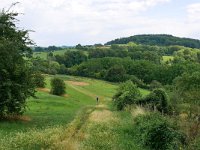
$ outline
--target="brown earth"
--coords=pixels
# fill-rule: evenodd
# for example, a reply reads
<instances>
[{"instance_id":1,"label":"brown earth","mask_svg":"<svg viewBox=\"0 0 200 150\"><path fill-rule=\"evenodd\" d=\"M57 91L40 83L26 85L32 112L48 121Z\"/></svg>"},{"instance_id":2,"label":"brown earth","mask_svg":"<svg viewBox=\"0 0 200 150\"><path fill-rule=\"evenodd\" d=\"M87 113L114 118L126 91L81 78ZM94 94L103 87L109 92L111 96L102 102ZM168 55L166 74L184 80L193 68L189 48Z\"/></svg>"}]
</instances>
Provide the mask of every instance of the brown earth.
<instances>
[{"instance_id":1,"label":"brown earth","mask_svg":"<svg viewBox=\"0 0 200 150\"><path fill-rule=\"evenodd\" d=\"M85 82L69 81L65 81L68 83L73 85L82 86L88 86L90 84Z\"/></svg>"},{"instance_id":2,"label":"brown earth","mask_svg":"<svg viewBox=\"0 0 200 150\"><path fill-rule=\"evenodd\" d=\"M11 116L7 116L3 118L2 119L2 120L15 121L25 121L26 122L31 121L31 118L28 116L20 116L15 115Z\"/></svg>"},{"instance_id":3,"label":"brown earth","mask_svg":"<svg viewBox=\"0 0 200 150\"><path fill-rule=\"evenodd\" d=\"M37 90L43 92L50 93L50 89L46 88L37 88Z\"/></svg>"}]
</instances>

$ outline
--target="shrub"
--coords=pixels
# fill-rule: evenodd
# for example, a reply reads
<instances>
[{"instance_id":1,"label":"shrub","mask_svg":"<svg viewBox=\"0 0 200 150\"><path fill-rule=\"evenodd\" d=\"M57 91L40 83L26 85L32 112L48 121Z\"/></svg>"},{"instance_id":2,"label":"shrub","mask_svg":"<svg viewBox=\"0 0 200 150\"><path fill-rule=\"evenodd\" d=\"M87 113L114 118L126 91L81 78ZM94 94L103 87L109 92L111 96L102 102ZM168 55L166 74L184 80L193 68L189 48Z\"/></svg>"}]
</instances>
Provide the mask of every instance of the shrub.
<instances>
[{"instance_id":1,"label":"shrub","mask_svg":"<svg viewBox=\"0 0 200 150\"><path fill-rule=\"evenodd\" d=\"M45 78L42 74L38 73L36 73L35 75L34 73L33 79L34 85L39 88L44 88L45 86Z\"/></svg>"},{"instance_id":2,"label":"shrub","mask_svg":"<svg viewBox=\"0 0 200 150\"><path fill-rule=\"evenodd\" d=\"M200 146L200 136L195 139L188 145L187 150L199 150Z\"/></svg>"},{"instance_id":3,"label":"shrub","mask_svg":"<svg viewBox=\"0 0 200 150\"><path fill-rule=\"evenodd\" d=\"M113 98L114 104L117 108L118 110L122 110L126 105L130 105L135 103L141 98L141 94L139 90L135 84L134 85L132 81L128 81L126 82L121 84L117 92L114 96Z\"/></svg>"},{"instance_id":4,"label":"shrub","mask_svg":"<svg viewBox=\"0 0 200 150\"><path fill-rule=\"evenodd\" d=\"M59 78L53 78L51 81L51 93L55 95L60 95L65 94L65 90L66 88L65 84L63 80Z\"/></svg>"},{"instance_id":5,"label":"shrub","mask_svg":"<svg viewBox=\"0 0 200 150\"><path fill-rule=\"evenodd\" d=\"M170 122L167 118L165 118L159 114L157 114L153 113L155 114L151 114L140 116L139 116L135 119L134 130L135 134L139 140L143 145L148 147L153 150L168 150L181 149L181 146L182 148L184 144L186 139L184 134L179 131L178 132L178 127Z\"/></svg>"},{"instance_id":6,"label":"shrub","mask_svg":"<svg viewBox=\"0 0 200 150\"><path fill-rule=\"evenodd\" d=\"M129 77L128 78L139 87L145 89L149 89L149 85L146 84L141 80L140 79L133 75L129 75Z\"/></svg>"},{"instance_id":7,"label":"shrub","mask_svg":"<svg viewBox=\"0 0 200 150\"><path fill-rule=\"evenodd\" d=\"M153 90L157 88L162 88L162 84L159 82L155 80L153 80L150 84L150 89Z\"/></svg>"},{"instance_id":8,"label":"shrub","mask_svg":"<svg viewBox=\"0 0 200 150\"><path fill-rule=\"evenodd\" d=\"M167 94L164 89L156 89L154 90L148 95L144 98L139 101L139 103L144 105L148 104L149 105L153 108L156 107L159 111L164 113L168 113L170 108L169 105L168 95Z\"/></svg>"}]
</instances>

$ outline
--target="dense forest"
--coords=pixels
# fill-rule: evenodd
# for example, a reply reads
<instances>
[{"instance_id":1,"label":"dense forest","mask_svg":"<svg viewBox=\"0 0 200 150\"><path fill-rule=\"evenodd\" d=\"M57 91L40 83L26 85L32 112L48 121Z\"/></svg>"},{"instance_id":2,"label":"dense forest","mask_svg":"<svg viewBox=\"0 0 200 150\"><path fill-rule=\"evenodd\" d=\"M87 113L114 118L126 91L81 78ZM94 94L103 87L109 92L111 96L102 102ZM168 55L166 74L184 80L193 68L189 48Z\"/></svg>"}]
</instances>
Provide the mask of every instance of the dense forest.
<instances>
[{"instance_id":1,"label":"dense forest","mask_svg":"<svg viewBox=\"0 0 200 150\"><path fill-rule=\"evenodd\" d=\"M138 35L132 36L125 38L121 38L110 41L105 44L105 45L120 44L126 44L130 42L134 42L138 44L152 45L165 46L176 45L188 47L195 48L200 48L200 40L193 39L187 38L181 38L170 35L160 34L148 34L146 35Z\"/></svg>"}]
</instances>

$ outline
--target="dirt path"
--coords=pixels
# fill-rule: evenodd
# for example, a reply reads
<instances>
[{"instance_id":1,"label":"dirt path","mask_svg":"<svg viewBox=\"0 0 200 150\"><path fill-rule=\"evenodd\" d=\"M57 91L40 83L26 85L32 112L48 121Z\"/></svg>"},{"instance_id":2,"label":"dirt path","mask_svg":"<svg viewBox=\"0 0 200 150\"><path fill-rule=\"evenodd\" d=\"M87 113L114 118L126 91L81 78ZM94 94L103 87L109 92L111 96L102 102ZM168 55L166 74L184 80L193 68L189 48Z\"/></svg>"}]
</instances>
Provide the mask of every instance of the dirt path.
<instances>
[{"instance_id":1,"label":"dirt path","mask_svg":"<svg viewBox=\"0 0 200 150\"><path fill-rule=\"evenodd\" d=\"M90 148L85 146L84 143L89 140L92 136L90 132L97 124L100 125L108 124L108 123L113 121L117 121L116 117L114 116L112 111L110 111L105 101L109 99L108 97L99 96L101 100L100 103L95 106L85 108L82 113L79 114L69 126L66 130L66 135L63 139L63 140L55 144L55 148L57 149L76 150L85 149L90 149ZM91 98L95 98L96 94L82 88L79 88L77 84L75 85L71 83L73 82L67 82L68 85L73 88L79 92L80 92L91 97Z\"/></svg>"}]
</instances>

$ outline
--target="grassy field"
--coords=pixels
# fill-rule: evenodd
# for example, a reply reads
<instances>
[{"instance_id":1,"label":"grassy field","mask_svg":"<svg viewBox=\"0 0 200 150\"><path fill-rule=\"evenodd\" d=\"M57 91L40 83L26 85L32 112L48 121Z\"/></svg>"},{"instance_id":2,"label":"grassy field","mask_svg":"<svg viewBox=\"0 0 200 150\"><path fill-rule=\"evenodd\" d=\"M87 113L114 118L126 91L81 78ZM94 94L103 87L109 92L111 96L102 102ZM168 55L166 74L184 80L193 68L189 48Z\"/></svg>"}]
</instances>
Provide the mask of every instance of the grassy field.
<instances>
[{"instance_id":1,"label":"grassy field","mask_svg":"<svg viewBox=\"0 0 200 150\"><path fill-rule=\"evenodd\" d=\"M39 57L46 60L47 58L47 52L34 52L33 55L33 57ZM78 51L75 49L65 49L63 50L53 51L53 54L56 55L63 55L65 52L70 51Z\"/></svg>"},{"instance_id":2,"label":"grassy field","mask_svg":"<svg viewBox=\"0 0 200 150\"><path fill-rule=\"evenodd\" d=\"M36 93L37 99L31 98L28 101L28 110L20 120L1 121L0 126L0 136L5 138L0 138L0 149L42 149L40 148L49 149L66 149L66 145L70 149L93 149L102 149L120 147L116 149L128 149L131 147L137 147L137 143L133 143L130 135L124 131L129 130L132 125L132 120L129 112L117 112L110 106L111 98L119 85L109 83L104 81L86 78L69 76L59 76L59 77L66 81L67 88L65 97L54 96L48 93L50 86L50 80L53 76L46 76L46 82L47 84L45 89L41 89ZM100 104L96 106L96 96L99 96L100 100ZM145 90L140 90L144 95L149 93ZM91 135L88 137L85 135Z\"/></svg>"}]
</instances>

